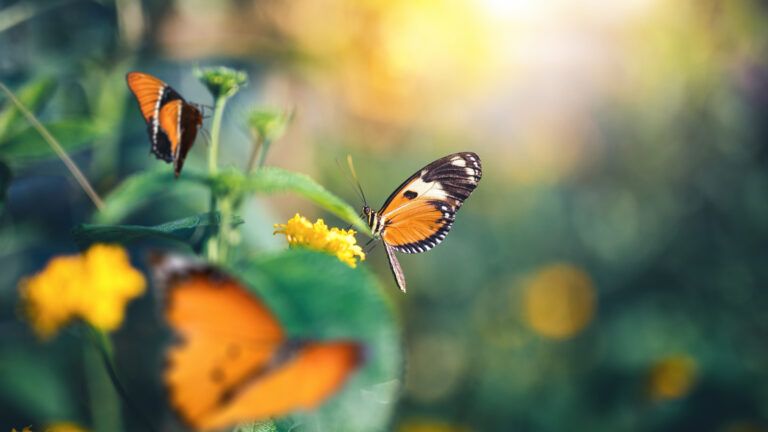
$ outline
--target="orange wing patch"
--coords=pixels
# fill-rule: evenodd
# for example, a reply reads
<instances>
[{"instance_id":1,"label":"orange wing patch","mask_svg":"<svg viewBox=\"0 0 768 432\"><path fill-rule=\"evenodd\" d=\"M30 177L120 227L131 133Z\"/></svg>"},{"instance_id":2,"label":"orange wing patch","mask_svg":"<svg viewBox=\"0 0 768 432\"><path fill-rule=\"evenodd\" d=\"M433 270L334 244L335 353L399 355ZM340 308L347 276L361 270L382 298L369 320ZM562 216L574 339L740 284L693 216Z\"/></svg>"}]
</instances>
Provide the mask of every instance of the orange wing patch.
<instances>
[{"instance_id":1,"label":"orange wing patch","mask_svg":"<svg viewBox=\"0 0 768 432\"><path fill-rule=\"evenodd\" d=\"M153 76L139 72L131 72L127 74L127 82L130 89L134 94L138 102L145 121L150 122L156 115L159 110L159 103L167 86L164 82Z\"/></svg>"},{"instance_id":2,"label":"orange wing patch","mask_svg":"<svg viewBox=\"0 0 768 432\"><path fill-rule=\"evenodd\" d=\"M174 100L163 105L159 114L159 124L170 141L170 152L174 159L178 159L178 154L179 144L181 137L181 117L182 109L184 104L182 100Z\"/></svg>"},{"instance_id":3,"label":"orange wing patch","mask_svg":"<svg viewBox=\"0 0 768 432\"><path fill-rule=\"evenodd\" d=\"M156 281L167 290L166 320L179 336L179 342L169 350L165 379L172 405L189 425L198 430L217 429L240 422L255 421L286 414L294 410L316 407L337 391L359 364L361 347L358 343L341 341L296 343L287 339L280 324L268 309L237 281L206 265L194 264L183 258L163 256L155 261Z\"/></svg>"},{"instance_id":4,"label":"orange wing patch","mask_svg":"<svg viewBox=\"0 0 768 432\"><path fill-rule=\"evenodd\" d=\"M441 212L440 207L445 205L438 201L419 200L402 206L395 211L386 215L384 221L386 227L382 234L383 240L397 250L408 252L423 242L427 242L453 221L453 212Z\"/></svg>"},{"instance_id":5,"label":"orange wing patch","mask_svg":"<svg viewBox=\"0 0 768 432\"><path fill-rule=\"evenodd\" d=\"M284 337L282 330L277 322L266 309L232 281L213 281L199 274L174 286L169 292L166 315L169 323L181 337L181 344L172 347L168 355L169 362L165 378L170 394L171 401L189 424L198 425L211 411L215 410L222 396L231 386L244 379L255 370L264 367L275 354Z\"/></svg>"},{"instance_id":6,"label":"orange wing patch","mask_svg":"<svg viewBox=\"0 0 768 432\"><path fill-rule=\"evenodd\" d=\"M264 376L257 378L243 386L238 393L233 395L230 402L214 413L201 421L200 427L204 429L215 429L256 418L265 418L284 415L294 410L315 408L338 389L360 362L361 354L359 344L344 342L334 343L311 343L300 349L294 357Z\"/></svg>"}]
</instances>

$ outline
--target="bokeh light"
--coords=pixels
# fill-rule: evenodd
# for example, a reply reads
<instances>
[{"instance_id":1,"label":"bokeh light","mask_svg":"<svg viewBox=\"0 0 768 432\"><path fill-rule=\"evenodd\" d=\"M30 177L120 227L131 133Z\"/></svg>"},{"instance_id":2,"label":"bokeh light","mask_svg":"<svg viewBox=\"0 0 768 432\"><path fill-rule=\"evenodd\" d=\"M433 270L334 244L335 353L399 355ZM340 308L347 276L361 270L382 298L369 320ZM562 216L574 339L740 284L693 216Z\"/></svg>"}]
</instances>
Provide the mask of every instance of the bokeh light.
<instances>
[{"instance_id":1,"label":"bokeh light","mask_svg":"<svg viewBox=\"0 0 768 432\"><path fill-rule=\"evenodd\" d=\"M524 282L525 288L523 310L527 324L535 331L541 335L549 338L560 339L571 337L585 328L593 318L596 306L596 295L595 288L591 279L584 271L570 264L552 264L538 270Z\"/></svg>"}]
</instances>

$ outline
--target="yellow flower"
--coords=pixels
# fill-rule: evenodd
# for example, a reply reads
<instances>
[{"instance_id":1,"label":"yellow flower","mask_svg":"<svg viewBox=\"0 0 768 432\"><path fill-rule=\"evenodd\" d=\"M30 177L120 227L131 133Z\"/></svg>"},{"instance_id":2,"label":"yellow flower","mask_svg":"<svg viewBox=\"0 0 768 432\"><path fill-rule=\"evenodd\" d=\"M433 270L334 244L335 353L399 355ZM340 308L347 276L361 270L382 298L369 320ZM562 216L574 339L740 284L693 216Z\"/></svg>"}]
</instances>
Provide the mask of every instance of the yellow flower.
<instances>
[{"instance_id":1,"label":"yellow flower","mask_svg":"<svg viewBox=\"0 0 768 432\"><path fill-rule=\"evenodd\" d=\"M313 224L307 219L297 214L285 224L275 224L275 234L285 234L290 247L304 247L329 253L336 256L339 260L353 268L357 265L356 257L363 261L366 257L360 246L356 244L355 231L341 229L334 227L329 229L321 218Z\"/></svg>"},{"instance_id":2,"label":"yellow flower","mask_svg":"<svg viewBox=\"0 0 768 432\"><path fill-rule=\"evenodd\" d=\"M41 272L20 282L19 286L23 309L34 330L42 338L49 338L72 319L79 318L83 319L98 329L112 331L119 327L123 320L125 305L128 301L142 294L145 290L146 282L142 274L131 266L127 253L122 247L96 244L82 255L56 257L51 260Z\"/></svg>"},{"instance_id":3,"label":"yellow flower","mask_svg":"<svg viewBox=\"0 0 768 432\"><path fill-rule=\"evenodd\" d=\"M45 430L45 432L86 432L86 429L83 428L76 424L68 422L60 422L58 423L50 424Z\"/></svg>"},{"instance_id":4,"label":"yellow flower","mask_svg":"<svg viewBox=\"0 0 768 432\"><path fill-rule=\"evenodd\" d=\"M651 369L649 379L649 389L651 398L655 400L669 400L678 399L686 395L690 392L696 381L696 362L692 357L680 354L670 356L662 359L654 364Z\"/></svg>"}]
</instances>

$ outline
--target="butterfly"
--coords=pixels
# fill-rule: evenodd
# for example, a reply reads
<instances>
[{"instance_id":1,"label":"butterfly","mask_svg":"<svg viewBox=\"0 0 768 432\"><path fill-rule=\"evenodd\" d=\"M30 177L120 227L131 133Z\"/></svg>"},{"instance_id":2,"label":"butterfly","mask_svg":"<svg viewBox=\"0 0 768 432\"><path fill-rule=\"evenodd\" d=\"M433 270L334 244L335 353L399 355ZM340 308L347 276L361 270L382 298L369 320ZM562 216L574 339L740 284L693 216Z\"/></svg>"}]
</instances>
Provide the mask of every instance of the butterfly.
<instances>
[{"instance_id":1,"label":"butterfly","mask_svg":"<svg viewBox=\"0 0 768 432\"><path fill-rule=\"evenodd\" d=\"M203 122L203 117L199 109L194 105L185 101L176 91L167 84L154 76L139 72L131 72L126 75L127 84L137 100L142 114L147 124L150 141L152 145L151 151L157 158L169 163L173 161L175 174L177 178L182 169L185 159L195 140L197 133Z\"/></svg>"},{"instance_id":2,"label":"butterfly","mask_svg":"<svg viewBox=\"0 0 768 432\"><path fill-rule=\"evenodd\" d=\"M266 306L249 292L239 281L212 266L177 255L154 255L151 260L155 281L165 296L165 318L180 340L169 349L164 377L171 404L185 422L197 430L215 430L243 422L264 420L298 410L316 408L337 391L362 362L362 345L352 341L318 341L294 340L287 337L280 323Z\"/></svg>"},{"instance_id":3,"label":"butterfly","mask_svg":"<svg viewBox=\"0 0 768 432\"><path fill-rule=\"evenodd\" d=\"M390 266L398 286L402 291L406 292L406 284L403 271L395 255L395 251L406 253L421 253L431 249L444 240L454 221L456 213L475 188L482 177L481 162L477 154L470 152L461 152L448 155L431 163L418 171L402 183L389 197L378 212L364 204L363 213L375 239L380 238L383 242Z\"/></svg>"}]
</instances>

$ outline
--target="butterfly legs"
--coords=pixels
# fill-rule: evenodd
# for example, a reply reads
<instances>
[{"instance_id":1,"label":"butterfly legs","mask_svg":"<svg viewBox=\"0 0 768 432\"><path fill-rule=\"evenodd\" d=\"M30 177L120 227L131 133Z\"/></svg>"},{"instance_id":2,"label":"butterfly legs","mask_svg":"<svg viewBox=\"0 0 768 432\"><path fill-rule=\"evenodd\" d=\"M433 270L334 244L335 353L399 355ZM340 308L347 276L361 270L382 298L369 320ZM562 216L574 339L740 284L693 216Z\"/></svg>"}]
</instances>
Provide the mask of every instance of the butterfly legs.
<instances>
[{"instance_id":1,"label":"butterfly legs","mask_svg":"<svg viewBox=\"0 0 768 432\"><path fill-rule=\"evenodd\" d=\"M406 284L404 274L399 262L396 257L394 248L390 246L383 242L388 259L389 265L398 286L403 293L407 292L406 291Z\"/></svg>"}]
</instances>

